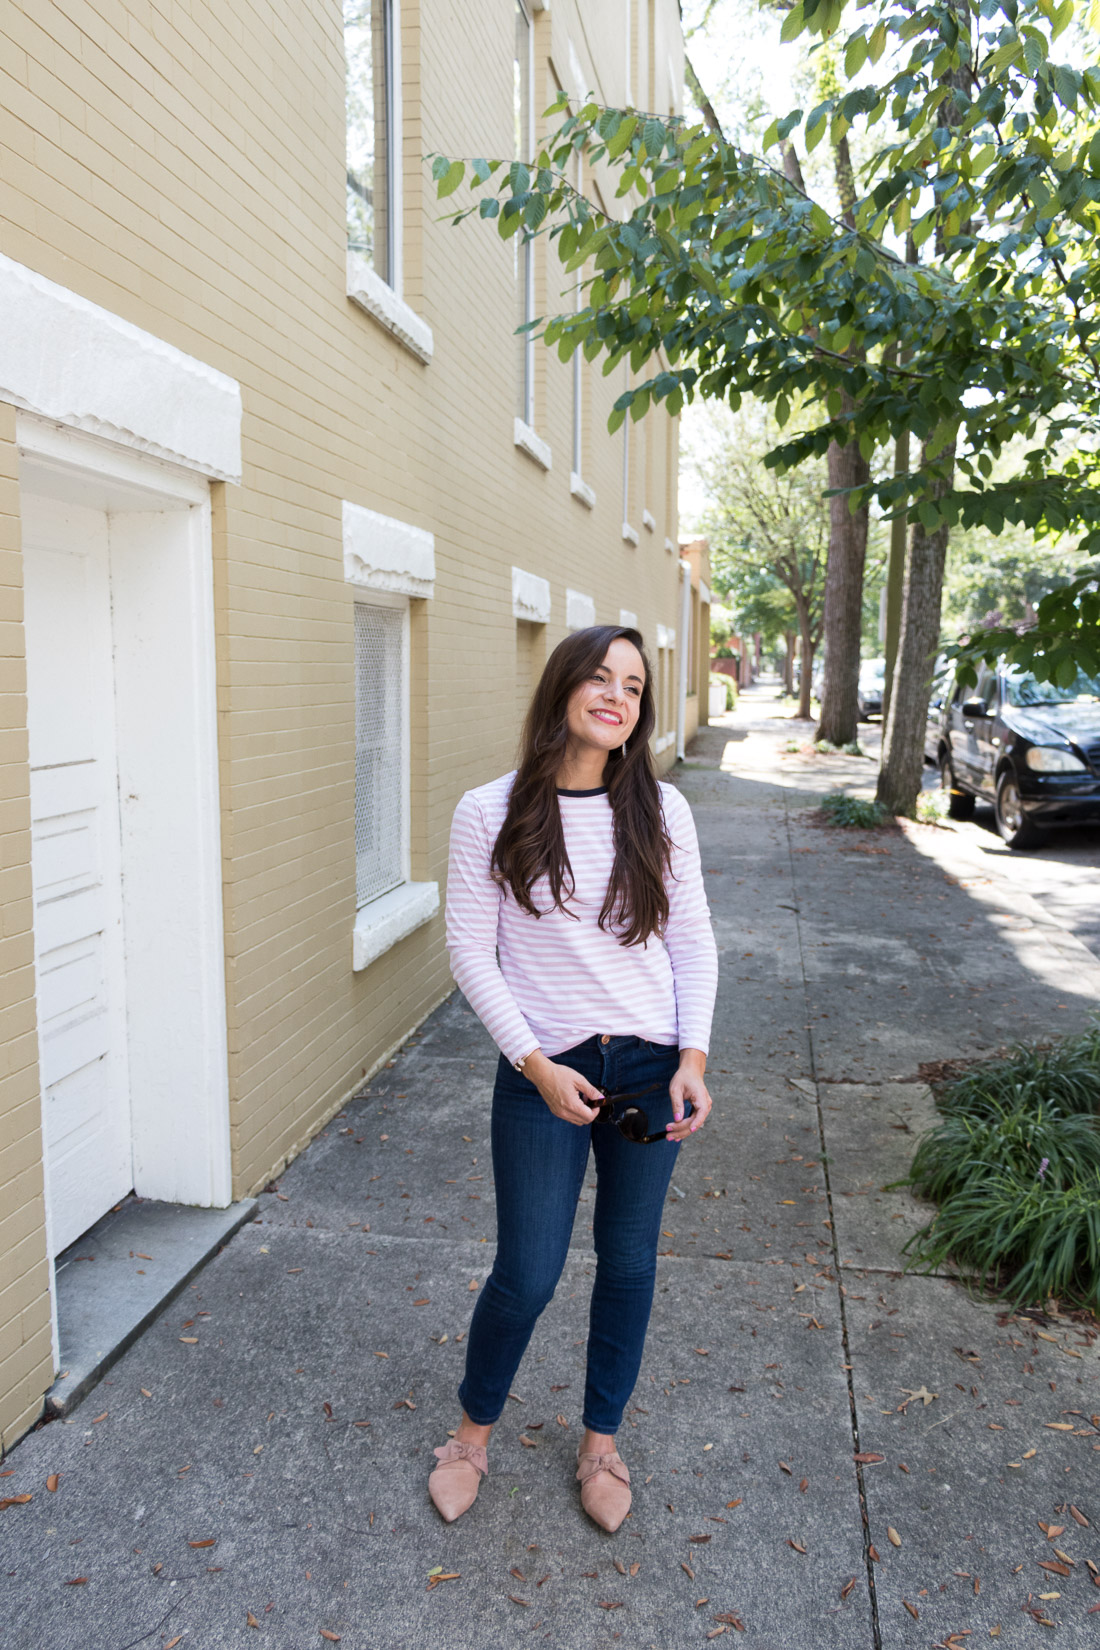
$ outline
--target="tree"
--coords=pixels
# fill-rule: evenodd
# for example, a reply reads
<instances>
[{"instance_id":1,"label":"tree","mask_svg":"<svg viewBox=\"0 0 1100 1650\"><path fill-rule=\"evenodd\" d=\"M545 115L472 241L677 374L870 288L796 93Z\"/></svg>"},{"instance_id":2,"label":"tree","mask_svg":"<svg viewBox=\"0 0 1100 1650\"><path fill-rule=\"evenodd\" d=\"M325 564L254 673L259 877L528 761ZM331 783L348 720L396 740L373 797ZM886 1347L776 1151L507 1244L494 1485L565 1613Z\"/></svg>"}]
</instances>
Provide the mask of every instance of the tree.
<instances>
[{"instance_id":1,"label":"tree","mask_svg":"<svg viewBox=\"0 0 1100 1650\"><path fill-rule=\"evenodd\" d=\"M763 456L774 446L778 433L764 406L749 402L720 423L721 439L715 450L696 464L711 501L700 526L710 542L713 583L732 600L744 628L767 636L795 632L799 636L801 661L798 716L810 718L810 683L814 657L822 635L824 579L830 527L829 503L822 496L827 475L820 459L783 473L763 466Z\"/></svg>"},{"instance_id":2,"label":"tree","mask_svg":"<svg viewBox=\"0 0 1100 1650\"><path fill-rule=\"evenodd\" d=\"M1050 46L1074 14L1070 0L933 0L916 11L872 0L843 43L844 91L772 124L769 140L781 144L801 125L809 149L828 131L834 143L859 120L871 128L889 113L896 129L872 160L851 213L834 217L775 167L704 128L589 103L572 114L563 95L553 109L565 118L532 163L475 160L470 173L479 188L496 177L498 193L454 215L495 218L502 235L549 233L568 269L589 268L586 308L541 322L542 336L566 358L579 346L610 370L627 357L637 375L652 362L652 376L618 398L610 427L662 401L674 413L694 394L736 405L749 393L772 404L781 429L799 403L808 422L767 456L780 470L853 444L865 459L907 430L921 455L913 470L852 487L850 508L870 501L910 519L901 643L887 732L883 795L896 811L913 811L920 778L926 681L937 641L944 552L950 526L984 524L996 533L1009 521L1058 532L1074 525L1100 538L1100 489L1090 468L1057 461L1066 432L1090 435L1100 427L1100 359L1093 293L1100 291L1097 208L1100 197L1100 71L1053 62ZM603 214L573 188L567 166L577 149L597 168L618 167L623 219ZM844 16L845 0L796 0L783 31L835 35ZM1019 471L1003 483L992 478L992 464L1010 440L1036 440ZM467 174L464 163L437 156L432 163L441 196L454 192ZM936 248L936 262L908 266L890 242L908 232L917 250Z\"/></svg>"}]
</instances>

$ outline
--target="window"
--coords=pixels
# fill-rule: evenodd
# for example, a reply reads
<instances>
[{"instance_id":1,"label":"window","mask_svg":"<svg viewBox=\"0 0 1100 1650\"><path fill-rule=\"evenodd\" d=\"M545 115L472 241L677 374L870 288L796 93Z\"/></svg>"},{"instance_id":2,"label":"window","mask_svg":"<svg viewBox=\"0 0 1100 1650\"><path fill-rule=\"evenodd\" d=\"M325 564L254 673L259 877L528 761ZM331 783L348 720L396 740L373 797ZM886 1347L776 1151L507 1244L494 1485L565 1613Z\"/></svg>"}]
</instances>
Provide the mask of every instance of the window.
<instances>
[{"instance_id":1,"label":"window","mask_svg":"<svg viewBox=\"0 0 1100 1650\"><path fill-rule=\"evenodd\" d=\"M534 48L532 23L524 0L515 0L514 115L515 159L527 162L531 160L534 150L533 89L534 71ZM513 237L517 328L534 318L534 242L524 241L522 229ZM518 335L516 414L527 427L534 427L534 338L530 332Z\"/></svg>"},{"instance_id":2,"label":"window","mask_svg":"<svg viewBox=\"0 0 1100 1650\"><path fill-rule=\"evenodd\" d=\"M400 147L396 139L398 92L395 77L396 0L343 0L346 67L347 191L347 230L349 250L359 253L381 279L396 290L399 286L399 194L396 168Z\"/></svg>"},{"instance_id":3,"label":"window","mask_svg":"<svg viewBox=\"0 0 1100 1650\"><path fill-rule=\"evenodd\" d=\"M356 901L358 909L401 885L408 878L407 783L408 768L406 696L407 604L395 607L356 602L355 607L355 811Z\"/></svg>"}]
</instances>

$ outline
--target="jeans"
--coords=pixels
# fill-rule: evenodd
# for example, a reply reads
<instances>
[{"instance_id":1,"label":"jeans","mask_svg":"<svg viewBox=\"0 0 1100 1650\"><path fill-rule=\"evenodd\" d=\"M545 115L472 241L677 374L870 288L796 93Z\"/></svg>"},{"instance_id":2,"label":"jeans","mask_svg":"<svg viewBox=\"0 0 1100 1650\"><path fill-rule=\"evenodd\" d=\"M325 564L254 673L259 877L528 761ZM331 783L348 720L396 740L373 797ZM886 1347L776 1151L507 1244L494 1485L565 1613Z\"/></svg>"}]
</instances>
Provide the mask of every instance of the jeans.
<instances>
[{"instance_id":1,"label":"jeans","mask_svg":"<svg viewBox=\"0 0 1100 1650\"><path fill-rule=\"evenodd\" d=\"M538 1317L553 1296L564 1265L591 1145L597 1176L593 1234L597 1265L591 1301L583 1424L594 1432L615 1435L638 1376L653 1296L662 1208L680 1145L664 1141L643 1145L626 1140L612 1123L576 1125L555 1117L530 1080L500 1057L492 1105L491 1133L499 1241L492 1271L478 1299L469 1331L465 1371L458 1395L471 1421L486 1426L498 1420ZM552 1058L580 1072L603 1093L632 1092L658 1080L662 1086L637 1102L649 1116L651 1132L673 1121L668 1085L679 1066L679 1049L629 1036L594 1037Z\"/></svg>"}]
</instances>

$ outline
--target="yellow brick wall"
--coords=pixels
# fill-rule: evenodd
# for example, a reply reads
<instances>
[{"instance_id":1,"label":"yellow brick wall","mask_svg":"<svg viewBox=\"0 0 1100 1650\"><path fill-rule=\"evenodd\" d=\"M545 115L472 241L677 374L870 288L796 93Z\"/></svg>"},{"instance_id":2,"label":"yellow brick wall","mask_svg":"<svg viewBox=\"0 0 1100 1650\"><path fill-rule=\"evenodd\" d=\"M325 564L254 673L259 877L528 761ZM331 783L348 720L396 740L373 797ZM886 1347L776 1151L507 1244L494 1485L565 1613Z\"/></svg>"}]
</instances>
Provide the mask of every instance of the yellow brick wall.
<instances>
[{"instance_id":1,"label":"yellow brick wall","mask_svg":"<svg viewBox=\"0 0 1100 1650\"><path fill-rule=\"evenodd\" d=\"M30 885L30 805L26 739L26 689L22 617L22 566L14 408L0 403L0 786L0 1088L0 1447L7 1447L36 1419L52 1375L49 1281L44 1215L42 1151L34 981L34 950Z\"/></svg>"},{"instance_id":2,"label":"yellow brick wall","mask_svg":"<svg viewBox=\"0 0 1100 1650\"><path fill-rule=\"evenodd\" d=\"M426 366L345 297L344 64L339 0L38 0L15 0L0 13L0 225L5 253L239 380L243 397L243 485L213 487L217 675L234 1196L260 1188L450 988L441 918L414 932L365 973L351 972L354 883L353 589L343 581L340 502L345 498L433 531L438 565L434 600L411 603L412 877L444 881L449 818L460 793L512 766L523 688L564 631L566 587L592 595L601 622L633 608L645 629L678 623L677 537L674 434L663 411L631 430L636 549L622 540L622 438L604 427L621 379L584 366L585 479L598 495L592 512L570 494L573 369L539 344L535 425L554 453L549 473L516 447L513 251L488 225L443 223L423 155L512 153L513 0L401 0L405 298L434 330L435 356ZM4 1075L0 1191L18 1188L12 1306L0 1320L0 1423L17 1430L50 1378L40 1168L33 1144L38 1112L29 898L23 892L5 912ZM558 0L535 18L536 113L571 79L570 45L606 100L624 96L626 0ZM28 865L20 626L16 610L5 627L5 710L17 744L0 799L12 866ZM659 107L668 110L682 61L676 0L654 0L653 51L637 41ZM523 639L510 605L512 564L550 580L554 613L545 634ZM10 459L0 478L4 598L19 590L17 489ZM540 313L570 300L556 254L540 241L535 255ZM0 406L0 454L12 452L13 409ZM641 526L643 502L657 518L652 533ZM647 8L631 0L634 30Z\"/></svg>"}]
</instances>

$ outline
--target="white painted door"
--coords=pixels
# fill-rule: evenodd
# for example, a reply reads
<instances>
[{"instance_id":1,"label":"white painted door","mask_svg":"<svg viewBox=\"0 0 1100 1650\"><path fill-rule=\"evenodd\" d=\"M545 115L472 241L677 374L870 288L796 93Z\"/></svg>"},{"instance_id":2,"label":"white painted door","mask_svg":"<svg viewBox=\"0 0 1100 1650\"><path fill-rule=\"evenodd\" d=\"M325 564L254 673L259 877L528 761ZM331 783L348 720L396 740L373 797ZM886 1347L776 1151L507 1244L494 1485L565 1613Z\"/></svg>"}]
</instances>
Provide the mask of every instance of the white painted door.
<instances>
[{"instance_id":1,"label":"white painted door","mask_svg":"<svg viewBox=\"0 0 1100 1650\"><path fill-rule=\"evenodd\" d=\"M127 1070L119 808L107 515L101 511L23 493L23 516L35 950L48 1221L51 1253L62 1251L133 1185L130 1109Z\"/></svg>"}]
</instances>

